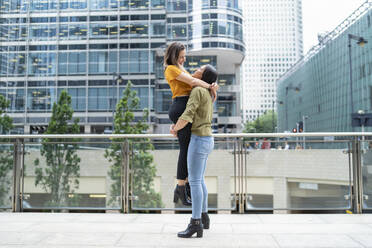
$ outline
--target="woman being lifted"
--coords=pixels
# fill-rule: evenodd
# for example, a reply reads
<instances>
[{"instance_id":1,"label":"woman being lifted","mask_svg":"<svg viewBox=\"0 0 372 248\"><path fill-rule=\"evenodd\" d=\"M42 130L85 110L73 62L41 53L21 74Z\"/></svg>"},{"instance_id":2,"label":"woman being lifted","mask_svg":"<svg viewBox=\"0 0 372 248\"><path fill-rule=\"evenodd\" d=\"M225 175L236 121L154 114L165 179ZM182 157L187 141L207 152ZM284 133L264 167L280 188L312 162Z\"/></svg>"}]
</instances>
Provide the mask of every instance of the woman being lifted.
<instances>
[{"instance_id":1,"label":"woman being lifted","mask_svg":"<svg viewBox=\"0 0 372 248\"><path fill-rule=\"evenodd\" d=\"M213 101L215 101L217 97L217 93L219 86L215 83L209 84L193 76L184 69L183 65L186 60L186 48L181 42L172 42L165 51L164 62L165 69L164 74L172 92L172 103L169 110L169 119L175 124L186 108L187 103L193 86L199 86L211 90ZM191 134L191 123L188 123L184 129L178 131L177 134L180 150L178 159L177 170L177 185L174 191L174 201L175 203L180 199L184 205L189 206L191 205L191 198L190 187L187 181L188 174L187 163L187 155Z\"/></svg>"}]
</instances>

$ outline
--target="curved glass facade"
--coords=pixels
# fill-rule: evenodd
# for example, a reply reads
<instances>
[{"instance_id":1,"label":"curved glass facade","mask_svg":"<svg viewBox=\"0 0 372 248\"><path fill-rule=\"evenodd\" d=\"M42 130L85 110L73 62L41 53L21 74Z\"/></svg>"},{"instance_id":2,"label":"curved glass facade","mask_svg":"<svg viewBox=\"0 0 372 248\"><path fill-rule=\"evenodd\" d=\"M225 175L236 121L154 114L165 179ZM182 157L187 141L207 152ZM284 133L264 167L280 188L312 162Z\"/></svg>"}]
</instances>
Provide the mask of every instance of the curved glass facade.
<instances>
[{"instance_id":1,"label":"curved glass facade","mask_svg":"<svg viewBox=\"0 0 372 248\"><path fill-rule=\"evenodd\" d=\"M28 12L32 13L45 12L53 12L57 10L66 11L97 10L133 10L153 8L164 8L166 0L152 0L150 5L150 0L81 0L42 0L44 1L36 0L0 0L1 11L5 13L24 13Z\"/></svg>"},{"instance_id":2,"label":"curved glass facade","mask_svg":"<svg viewBox=\"0 0 372 248\"><path fill-rule=\"evenodd\" d=\"M233 10L238 12L242 12L241 0L202 0L195 3L191 0L189 0L189 10L206 9L226 9ZM174 0L175 3L178 0Z\"/></svg>"},{"instance_id":3,"label":"curved glass facade","mask_svg":"<svg viewBox=\"0 0 372 248\"><path fill-rule=\"evenodd\" d=\"M51 107L62 90L67 90L71 97L76 116L79 117L82 125L111 127L112 111L126 84L130 80L140 99L141 108L151 109L151 123L169 124L167 113L171 99L170 90L163 78L162 55L159 51L163 51L167 44L175 40L184 42L190 51L198 48L217 48L210 56L192 55L187 57L187 67L191 72L201 65L209 63L218 68L218 49L222 48L234 51L243 57L244 46L242 38L242 19L239 1L146 0L0 0L0 92L12 102L9 111L17 116L22 113L25 118L14 117L15 125L45 125L49 120ZM230 100L235 102L226 107L226 99L220 98L218 103L226 109L224 116L232 117L238 113L236 100ZM114 81L114 74L120 74L125 80L120 85ZM235 81L235 70L231 70L225 78ZM195 2L203 5L197 12Z\"/></svg>"},{"instance_id":4,"label":"curved glass facade","mask_svg":"<svg viewBox=\"0 0 372 248\"><path fill-rule=\"evenodd\" d=\"M277 90L278 132L291 131L301 121L305 121L305 132L338 132L361 131L361 126L352 128L351 114L362 110L366 113L372 113L372 26L371 22L372 16L372 10L368 9L363 13L362 8L357 12L361 16L352 16L357 20L339 26L346 27L341 30L336 29L328 34L328 39L325 43L321 43L310 52L279 80ZM368 40L364 47L358 46L356 39L351 41L351 65L349 59L348 34L360 36ZM351 107L351 92L353 96L353 111ZM365 127L365 131L372 131L371 127ZM352 83L350 79L350 65L352 72ZM352 84L352 92L350 89Z\"/></svg>"},{"instance_id":5,"label":"curved glass facade","mask_svg":"<svg viewBox=\"0 0 372 248\"><path fill-rule=\"evenodd\" d=\"M194 2L192 6L189 6L188 25L188 37L192 47L205 48L217 48L217 47L244 51L243 38L243 21L241 12L240 1L225 1L209 0L207 1L202 1Z\"/></svg>"},{"instance_id":6,"label":"curved glass facade","mask_svg":"<svg viewBox=\"0 0 372 248\"><path fill-rule=\"evenodd\" d=\"M242 18L233 15L227 14L220 14L216 13L212 14L202 14L202 19L194 18L189 18L189 31L189 38L193 39L197 38L214 37L225 37L238 40L243 42L242 31Z\"/></svg>"}]
</instances>

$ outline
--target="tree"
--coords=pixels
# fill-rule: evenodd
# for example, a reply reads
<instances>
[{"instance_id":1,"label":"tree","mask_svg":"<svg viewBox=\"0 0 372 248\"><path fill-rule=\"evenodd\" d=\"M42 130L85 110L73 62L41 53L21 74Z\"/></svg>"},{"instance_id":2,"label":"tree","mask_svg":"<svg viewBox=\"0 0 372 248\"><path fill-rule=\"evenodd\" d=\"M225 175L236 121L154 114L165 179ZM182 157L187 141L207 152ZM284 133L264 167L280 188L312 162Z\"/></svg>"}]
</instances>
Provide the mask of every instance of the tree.
<instances>
[{"instance_id":1,"label":"tree","mask_svg":"<svg viewBox=\"0 0 372 248\"><path fill-rule=\"evenodd\" d=\"M256 120L252 121L247 121L244 128L243 132L248 133L271 133L275 131L275 129L277 121L277 115L272 110L265 112L263 115L259 116ZM251 143L251 141L257 141L257 138L246 138L245 141L247 141L246 146L257 147L257 144L253 144L256 142Z\"/></svg>"},{"instance_id":2,"label":"tree","mask_svg":"<svg viewBox=\"0 0 372 248\"><path fill-rule=\"evenodd\" d=\"M244 131L242 132L249 133L271 133L275 131L275 129L277 121L277 116L275 112L274 115L272 110L269 110L255 120L253 121L247 121L245 124Z\"/></svg>"},{"instance_id":3,"label":"tree","mask_svg":"<svg viewBox=\"0 0 372 248\"><path fill-rule=\"evenodd\" d=\"M0 206L6 205L6 198L10 189L11 185L11 176L8 174L11 172L13 165L13 148L12 146L0 144ZM3 95L0 95L0 134L7 133L12 127L12 120L9 116L5 114L8 107L9 107L10 103ZM5 142L4 140L0 140Z\"/></svg>"},{"instance_id":4,"label":"tree","mask_svg":"<svg viewBox=\"0 0 372 248\"><path fill-rule=\"evenodd\" d=\"M132 178L131 191L136 200L135 205L142 208L155 207L162 207L161 198L160 194L155 192L153 188L153 179L156 174L156 168L153 162L153 155L149 152L155 149L149 139L133 139L128 141L132 150L132 154L130 162L131 171L133 174ZM114 119L114 134L142 134L146 132L149 127L146 123L149 113L147 109L143 109L142 120L135 121L134 111L139 110L139 99L137 96L137 92L131 89L131 82L129 81L122 97L116 107L116 111ZM121 150L124 139L114 139L109 148L105 152L105 156L108 160L112 164L108 173L112 181L110 192L111 197L108 202L108 205L119 204L118 200L121 190L121 176L123 157Z\"/></svg>"},{"instance_id":5,"label":"tree","mask_svg":"<svg viewBox=\"0 0 372 248\"><path fill-rule=\"evenodd\" d=\"M40 153L45 159L45 165L41 165L39 158L34 161L36 178L34 186L41 185L45 192L50 193L51 197L47 205L52 206L60 206L68 203L68 194L74 193L74 190L78 188L79 184L80 168L79 164L81 160L76 153L78 146L76 143L72 143L80 140L76 139L64 139L66 138L51 139L45 138L42 142ZM72 125L67 122L72 119L73 114L73 110L71 106L71 98L66 91L62 91L60 96L58 102L53 104L51 119L45 134L76 134L81 132L78 123L79 119L76 119Z\"/></svg>"}]
</instances>

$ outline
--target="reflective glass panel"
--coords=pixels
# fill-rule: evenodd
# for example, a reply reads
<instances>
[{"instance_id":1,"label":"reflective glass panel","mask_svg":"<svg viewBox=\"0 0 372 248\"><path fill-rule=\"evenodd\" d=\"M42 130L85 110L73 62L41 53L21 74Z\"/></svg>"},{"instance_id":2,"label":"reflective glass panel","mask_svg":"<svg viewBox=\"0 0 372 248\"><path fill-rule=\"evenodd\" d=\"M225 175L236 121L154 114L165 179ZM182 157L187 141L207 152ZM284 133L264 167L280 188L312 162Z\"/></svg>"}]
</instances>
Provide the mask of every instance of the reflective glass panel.
<instances>
[{"instance_id":1,"label":"reflective glass panel","mask_svg":"<svg viewBox=\"0 0 372 248\"><path fill-rule=\"evenodd\" d=\"M55 91L53 88L45 89L47 88L28 88L27 91L27 107L29 112L38 112L43 111L41 112L51 111L52 106L53 102L55 102L56 98Z\"/></svg>"},{"instance_id":2,"label":"reflective glass panel","mask_svg":"<svg viewBox=\"0 0 372 248\"><path fill-rule=\"evenodd\" d=\"M167 10L171 12L182 12L186 11L187 6L186 0L167 0Z\"/></svg>"},{"instance_id":3,"label":"reflective glass panel","mask_svg":"<svg viewBox=\"0 0 372 248\"><path fill-rule=\"evenodd\" d=\"M8 71L9 75L25 75L26 71L26 55L23 53L10 53L9 56Z\"/></svg>"},{"instance_id":4,"label":"reflective glass panel","mask_svg":"<svg viewBox=\"0 0 372 248\"><path fill-rule=\"evenodd\" d=\"M107 73L108 63L108 52L106 51L98 51L94 52L90 52L89 55L89 73L94 74L98 74Z\"/></svg>"},{"instance_id":5,"label":"reflective glass panel","mask_svg":"<svg viewBox=\"0 0 372 248\"><path fill-rule=\"evenodd\" d=\"M272 138L248 138L243 145L242 168L245 178L241 188L242 192L246 192L246 210L265 209L349 209L351 206L351 191L349 155L346 151L348 146L347 142L338 141L336 145L346 147L342 149L335 148L335 143L322 141L323 137L317 138L286 138L282 139Z\"/></svg>"},{"instance_id":6,"label":"reflective glass panel","mask_svg":"<svg viewBox=\"0 0 372 248\"><path fill-rule=\"evenodd\" d=\"M367 141L363 141L361 145L363 149L362 158L362 172L363 192L363 208L366 209L372 209L372 142Z\"/></svg>"},{"instance_id":7,"label":"reflective glass panel","mask_svg":"<svg viewBox=\"0 0 372 248\"><path fill-rule=\"evenodd\" d=\"M25 109L25 90L23 89L8 89L7 94L7 96L10 102L10 104L9 108L11 112L23 112Z\"/></svg>"},{"instance_id":8,"label":"reflective glass panel","mask_svg":"<svg viewBox=\"0 0 372 248\"><path fill-rule=\"evenodd\" d=\"M9 208L13 207L12 206L12 196L11 194L13 190L12 182L13 180L13 158L14 148L13 144L7 143L0 143L0 209ZM6 141L1 141L4 142Z\"/></svg>"},{"instance_id":9,"label":"reflective glass panel","mask_svg":"<svg viewBox=\"0 0 372 248\"><path fill-rule=\"evenodd\" d=\"M56 69L56 54L54 53L31 53L29 54L28 63L28 74L37 76L38 75L55 75Z\"/></svg>"},{"instance_id":10,"label":"reflective glass panel","mask_svg":"<svg viewBox=\"0 0 372 248\"><path fill-rule=\"evenodd\" d=\"M111 1L107 0L90 0L90 9L95 10L105 9L109 8L109 2Z\"/></svg>"},{"instance_id":11,"label":"reflective glass panel","mask_svg":"<svg viewBox=\"0 0 372 248\"><path fill-rule=\"evenodd\" d=\"M148 36L148 24L135 23L130 25L130 35L133 37L139 37Z\"/></svg>"},{"instance_id":12,"label":"reflective glass panel","mask_svg":"<svg viewBox=\"0 0 372 248\"><path fill-rule=\"evenodd\" d=\"M108 110L109 102L110 98L108 96L108 92L107 88L89 88L88 95L88 111L93 111Z\"/></svg>"},{"instance_id":13,"label":"reflective glass panel","mask_svg":"<svg viewBox=\"0 0 372 248\"><path fill-rule=\"evenodd\" d=\"M131 206L133 210L166 209L184 210L191 211L191 207L187 207L181 204L179 200L175 203L173 202L174 190L176 183L176 167L173 166L178 157L178 144L176 141L162 140L153 141L147 140L132 142L130 147L133 155L130 160L131 168L132 190L134 199ZM236 203L234 185L234 167L233 144L224 140L221 142L216 140L214 149L208 157L205 175L205 182L208 192L208 209L213 210L222 209L227 210L236 209Z\"/></svg>"},{"instance_id":14,"label":"reflective glass panel","mask_svg":"<svg viewBox=\"0 0 372 248\"><path fill-rule=\"evenodd\" d=\"M159 23L151 23L151 36L164 36L165 34L165 23L163 22Z\"/></svg>"},{"instance_id":15,"label":"reflective glass panel","mask_svg":"<svg viewBox=\"0 0 372 248\"><path fill-rule=\"evenodd\" d=\"M23 201L25 209L53 209L66 208L115 209L120 209L121 205L120 197L121 193L115 186L115 176L121 178L121 174L120 170L114 173L111 167L112 165L105 156L105 152L110 144L87 144L83 143L42 143L42 146L31 144L26 145L25 165L27 164L25 173ZM55 178L55 171L62 171L59 178ZM61 154L67 154L68 159ZM116 154L120 154L119 150Z\"/></svg>"},{"instance_id":16,"label":"reflective glass panel","mask_svg":"<svg viewBox=\"0 0 372 248\"><path fill-rule=\"evenodd\" d=\"M151 7L156 8L164 8L165 6L165 0L152 0L151 3Z\"/></svg>"}]
</instances>

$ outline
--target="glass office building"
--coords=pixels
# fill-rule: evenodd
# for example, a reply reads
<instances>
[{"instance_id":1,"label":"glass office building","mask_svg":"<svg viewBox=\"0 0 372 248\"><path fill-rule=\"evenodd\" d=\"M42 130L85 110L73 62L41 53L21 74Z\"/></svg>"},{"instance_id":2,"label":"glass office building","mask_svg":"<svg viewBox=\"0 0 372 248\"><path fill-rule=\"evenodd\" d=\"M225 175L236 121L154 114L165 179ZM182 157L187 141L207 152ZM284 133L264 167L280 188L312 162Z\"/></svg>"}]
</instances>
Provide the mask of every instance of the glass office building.
<instances>
[{"instance_id":1,"label":"glass office building","mask_svg":"<svg viewBox=\"0 0 372 248\"><path fill-rule=\"evenodd\" d=\"M361 131L361 127L352 128L351 113L356 113L362 111L366 113L372 113L372 12L369 2L366 2L340 25L319 40L319 44L315 46L293 67L278 81L277 95L278 127L278 132L290 131L297 127L297 123L304 122L305 131L312 132L338 132ZM369 41L363 47L358 40L348 39L349 35L361 37ZM350 80L350 66L352 74L352 80ZM349 40L351 45L350 50L348 46ZM372 130L367 126L365 130Z\"/></svg>"},{"instance_id":2,"label":"glass office building","mask_svg":"<svg viewBox=\"0 0 372 248\"><path fill-rule=\"evenodd\" d=\"M266 111L274 109L276 96L276 81L303 56L302 14L302 0L245 0L243 3L243 13L245 21L243 31L245 37L246 51L246 55L242 65L242 115L244 122L255 120L258 116L263 115Z\"/></svg>"},{"instance_id":3,"label":"glass office building","mask_svg":"<svg viewBox=\"0 0 372 248\"><path fill-rule=\"evenodd\" d=\"M74 110L74 117L79 117L82 133L100 133L111 129L113 110L128 81L132 83L140 99L140 110L146 108L150 109L149 121L154 133L168 132L169 121L167 113L171 100L171 93L163 75L163 54L167 44L177 40L187 45L188 53L186 66L191 72L203 64L211 64L217 67L220 74L219 81L221 87L215 110L215 129L221 132L237 131L240 127L240 104L239 87L240 67L244 54L241 2L236 0L95 0L0 0L0 93L6 96L11 102L8 113L13 118L17 133L41 132L49 122L52 106L62 90L67 90L71 96ZM115 80L116 75L121 75L122 81ZM142 111L137 111L136 116L140 116Z\"/></svg>"}]
</instances>

